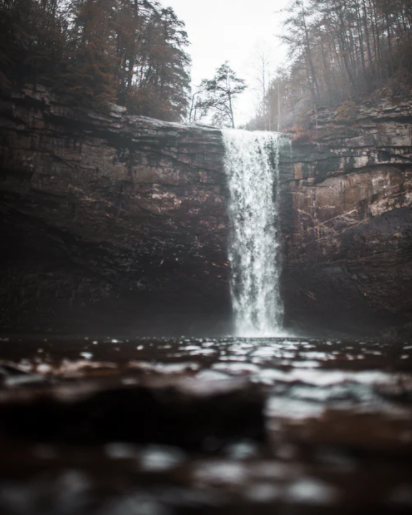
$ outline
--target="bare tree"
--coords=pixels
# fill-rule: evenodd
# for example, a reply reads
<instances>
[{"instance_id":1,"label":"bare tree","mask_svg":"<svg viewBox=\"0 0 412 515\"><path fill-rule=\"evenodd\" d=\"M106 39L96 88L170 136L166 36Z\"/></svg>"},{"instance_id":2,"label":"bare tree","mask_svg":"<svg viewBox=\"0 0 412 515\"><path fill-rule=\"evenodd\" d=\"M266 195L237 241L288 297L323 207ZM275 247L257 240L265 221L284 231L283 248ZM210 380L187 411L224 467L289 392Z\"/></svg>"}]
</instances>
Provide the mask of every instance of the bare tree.
<instances>
[{"instance_id":1,"label":"bare tree","mask_svg":"<svg viewBox=\"0 0 412 515\"><path fill-rule=\"evenodd\" d=\"M291 109L296 112L295 121L299 126L299 117L312 108L316 113L321 105L337 105L345 101L356 101L387 85L407 95L412 83L412 0L291 0L285 11L284 31L279 37L288 49L288 80L279 85L279 77L274 77L266 88L266 99L260 106L252 123L267 130L262 111L268 103L273 110L272 115L276 118L278 129L283 127Z\"/></svg>"}]
</instances>

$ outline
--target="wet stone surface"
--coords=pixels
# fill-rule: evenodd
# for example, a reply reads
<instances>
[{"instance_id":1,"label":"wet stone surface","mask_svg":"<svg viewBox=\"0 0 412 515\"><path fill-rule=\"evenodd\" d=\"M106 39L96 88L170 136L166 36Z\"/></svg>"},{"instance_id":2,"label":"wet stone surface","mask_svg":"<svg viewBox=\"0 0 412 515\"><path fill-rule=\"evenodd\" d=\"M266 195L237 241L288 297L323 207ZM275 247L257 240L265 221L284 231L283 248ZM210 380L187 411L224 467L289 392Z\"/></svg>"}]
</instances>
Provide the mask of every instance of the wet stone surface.
<instances>
[{"instance_id":1,"label":"wet stone surface","mask_svg":"<svg viewBox=\"0 0 412 515\"><path fill-rule=\"evenodd\" d=\"M365 513L371 510L387 513L412 513L412 342L318 340L289 338L267 339L156 339L122 340L103 338L2 338L0 343L0 513L6 515L88 514L105 515L168 515L192 513L256 514L293 513Z\"/></svg>"}]
</instances>

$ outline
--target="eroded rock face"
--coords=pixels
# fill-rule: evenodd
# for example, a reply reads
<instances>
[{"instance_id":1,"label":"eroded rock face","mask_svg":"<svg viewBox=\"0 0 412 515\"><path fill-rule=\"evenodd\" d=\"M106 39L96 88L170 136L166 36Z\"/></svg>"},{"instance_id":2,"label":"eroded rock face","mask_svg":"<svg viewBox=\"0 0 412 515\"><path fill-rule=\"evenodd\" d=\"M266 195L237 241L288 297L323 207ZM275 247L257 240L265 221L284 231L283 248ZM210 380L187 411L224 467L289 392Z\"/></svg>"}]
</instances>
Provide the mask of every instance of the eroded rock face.
<instances>
[{"instance_id":1,"label":"eroded rock face","mask_svg":"<svg viewBox=\"0 0 412 515\"><path fill-rule=\"evenodd\" d=\"M0 102L0 189L1 237L0 320L2 331L123 334L223 334L232 330L227 249L229 226L227 213L228 193L222 158L224 151L220 130L204 127L193 127L130 116L116 105L105 115L71 107L69 99L55 98L44 88L36 86ZM287 325L307 333L337 331L348 333L411 333L412 301L412 107L409 102L387 102L359 107L350 105L335 111L321 110L309 133L293 142L292 152L281 155L281 219L283 258L282 287Z\"/></svg>"},{"instance_id":2,"label":"eroded rock face","mask_svg":"<svg viewBox=\"0 0 412 515\"><path fill-rule=\"evenodd\" d=\"M291 181L285 180L286 185L282 199L283 231L285 248L283 286L287 315L293 323L305 327L332 327L343 331L388 332L392 326L398 329L410 321L412 313L412 168L412 105L408 104L383 102L379 105L358 107L348 120L342 119L340 114L323 111L318 118L318 130L311 129L312 141L296 141L288 173L294 175ZM412 328L404 327L408 333Z\"/></svg>"},{"instance_id":3,"label":"eroded rock face","mask_svg":"<svg viewBox=\"0 0 412 515\"><path fill-rule=\"evenodd\" d=\"M153 332L160 330L174 332L179 324L196 325L196 315L202 315L212 331L215 319L226 318L230 306L228 288L226 184L221 161L223 149L219 130L186 126L126 115L123 109L115 106L107 116L71 107L42 88L24 90L12 99L3 99L1 106L1 179L0 186L2 225L2 278L0 286L3 307L1 321L3 329L70 331L141 332L146 325Z\"/></svg>"}]
</instances>

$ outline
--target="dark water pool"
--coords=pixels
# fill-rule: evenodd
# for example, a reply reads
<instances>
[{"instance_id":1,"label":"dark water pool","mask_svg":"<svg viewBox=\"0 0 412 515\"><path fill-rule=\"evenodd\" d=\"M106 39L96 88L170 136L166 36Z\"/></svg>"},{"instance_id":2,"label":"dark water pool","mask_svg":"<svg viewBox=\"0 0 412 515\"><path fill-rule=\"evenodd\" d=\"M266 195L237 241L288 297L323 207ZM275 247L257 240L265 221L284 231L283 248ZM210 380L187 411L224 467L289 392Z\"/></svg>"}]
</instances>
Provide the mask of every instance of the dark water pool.
<instances>
[{"instance_id":1,"label":"dark water pool","mask_svg":"<svg viewBox=\"0 0 412 515\"><path fill-rule=\"evenodd\" d=\"M297 338L257 339L225 338L124 340L107 338L2 338L0 342L0 514L163 515L194 513L262 514L317 513L412 513L412 342L318 340Z\"/></svg>"}]
</instances>

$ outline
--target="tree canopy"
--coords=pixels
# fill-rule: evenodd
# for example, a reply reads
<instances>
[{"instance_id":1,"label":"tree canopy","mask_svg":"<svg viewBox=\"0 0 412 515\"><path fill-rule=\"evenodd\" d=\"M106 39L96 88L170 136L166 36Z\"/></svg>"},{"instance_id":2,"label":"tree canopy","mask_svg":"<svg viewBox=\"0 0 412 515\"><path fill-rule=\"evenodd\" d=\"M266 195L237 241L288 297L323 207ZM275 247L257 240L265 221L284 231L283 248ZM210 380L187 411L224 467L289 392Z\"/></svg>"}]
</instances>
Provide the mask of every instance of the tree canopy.
<instances>
[{"instance_id":1,"label":"tree canopy","mask_svg":"<svg viewBox=\"0 0 412 515\"><path fill-rule=\"evenodd\" d=\"M167 120L180 120L186 115L190 85L190 59L186 51L189 42L183 24L171 8L163 8L157 1L137 0L0 0L0 76L3 92L7 91L12 85L33 82L43 83L56 91L69 94L78 105L101 109L113 102L127 107L131 113L151 116Z\"/></svg>"},{"instance_id":2,"label":"tree canopy","mask_svg":"<svg viewBox=\"0 0 412 515\"><path fill-rule=\"evenodd\" d=\"M198 95L193 97L191 112L195 122L196 120L196 114L200 113L200 117L206 116L208 113L212 113L212 120L213 124L220 127L225 126L235 127L234 104L237 98L247 87L244 80L236 76L234 72L227 61L216 70L215 76L211 79L205 79L202 81L198 91Z\"/></svg>"},{"instance_id":3,"label":"tree canopy","mask_svg":"<svg viewBox=\"0 0 412 515\"><path fill-rule=\"evenodd\" d=\"M249 128L284 127L299 122L300 114L311 109L315 111L322 106L336 106L343 102L355 102L385 88L389 89L396 95L405 93L411 83L412 65L412 0L291 0L285 11L284 31L279 37L288 49L288 66L278 71L271 83L254 120L249 124Z\"/></svg>"}]
</instances>

